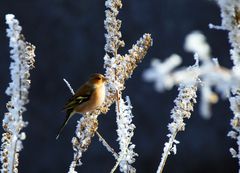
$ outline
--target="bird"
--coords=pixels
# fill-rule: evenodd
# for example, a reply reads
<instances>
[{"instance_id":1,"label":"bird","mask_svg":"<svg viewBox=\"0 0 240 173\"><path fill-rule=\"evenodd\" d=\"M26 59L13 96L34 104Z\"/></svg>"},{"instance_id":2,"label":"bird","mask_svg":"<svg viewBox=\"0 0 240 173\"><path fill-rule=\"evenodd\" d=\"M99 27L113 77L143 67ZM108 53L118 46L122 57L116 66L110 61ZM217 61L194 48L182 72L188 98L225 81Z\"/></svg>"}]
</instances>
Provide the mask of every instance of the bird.
<instances>
[{"instance_id":1,"label":"bird","mask_svg":"<svg viewBox=\"0 0 240 173\"><path fill-rule=\"evenodd\" d=\"M99 73L95 73L90 76L89 80L84 83L76 92L66 103L63 108L63 111L66 111L66 116L65 120L60 128L56 137L57 140L68 122L71 117L76 113L82 114L82 115L88 112L95 110L100 107L103 103L105 99L105 86L107 79L105 76Z\"/></svg>"}]
</instances>

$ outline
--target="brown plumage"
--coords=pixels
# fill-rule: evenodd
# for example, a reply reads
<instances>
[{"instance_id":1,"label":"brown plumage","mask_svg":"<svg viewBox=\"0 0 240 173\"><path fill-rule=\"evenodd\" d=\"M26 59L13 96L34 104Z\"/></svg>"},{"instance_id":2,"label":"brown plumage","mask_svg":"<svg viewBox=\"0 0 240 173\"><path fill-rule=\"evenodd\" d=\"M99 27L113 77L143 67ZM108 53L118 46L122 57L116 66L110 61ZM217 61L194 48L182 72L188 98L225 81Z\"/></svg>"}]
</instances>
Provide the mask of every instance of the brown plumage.
<instances>
[{"instance_id":1,"label":"brown plumage","mask_svg":"<svg viewBox=\"0 0 240 173\"><path fill-rule=\"evenodd\" d=\"M60 129L56 138L57 139L66 125L69 119L76 113L84 114L84 113L92 111L101 106L104 101L105 97L105 86L106 78L101 74L98 73L91 75L89 80L82 85L72 97L68 100L63 109L67 113L66 118Z\"/></svg>"}]
</instances>

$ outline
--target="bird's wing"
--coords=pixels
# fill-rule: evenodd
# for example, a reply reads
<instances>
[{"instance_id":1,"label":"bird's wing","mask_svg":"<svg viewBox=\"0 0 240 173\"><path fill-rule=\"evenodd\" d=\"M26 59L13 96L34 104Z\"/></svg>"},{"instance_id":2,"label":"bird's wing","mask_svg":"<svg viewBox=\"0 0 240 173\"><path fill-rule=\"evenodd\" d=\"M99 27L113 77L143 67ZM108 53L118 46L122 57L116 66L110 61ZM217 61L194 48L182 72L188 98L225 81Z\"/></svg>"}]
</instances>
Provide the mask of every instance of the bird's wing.
<instances>
[{"instance_id":1,"label":"bird's wing","mask_svg":"<svg viewBox=\"0 0 240 173\"><path fill-rule=\"evenodd\" d=\"M90 98L94 90L94 88L90 85L87 83L85 83L85 84L81 86L73 96L68 100L63 109L64 110L74 109L77 106L84 102L88 101Z\"/></svg>"}]
</instances>

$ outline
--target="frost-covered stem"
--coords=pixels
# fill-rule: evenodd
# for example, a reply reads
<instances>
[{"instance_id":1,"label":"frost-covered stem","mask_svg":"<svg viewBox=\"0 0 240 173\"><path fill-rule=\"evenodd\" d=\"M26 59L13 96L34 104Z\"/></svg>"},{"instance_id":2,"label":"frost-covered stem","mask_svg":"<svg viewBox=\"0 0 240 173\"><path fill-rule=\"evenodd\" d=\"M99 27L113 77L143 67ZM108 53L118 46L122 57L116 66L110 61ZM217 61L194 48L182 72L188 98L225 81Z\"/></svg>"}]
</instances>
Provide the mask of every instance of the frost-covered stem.
<instances>
[{"instance_id":1,"label":"frost-covered stem","mask_svg":"<svg viewBox=\"0 0 240 173\"><path fill-rule=\"evenodd\" d=\"M196 99L197 95L196 94L198 82L198 73L194 73L196 74L192 76L192 81L187 83L181 83L179 87L179 92L178 96L175 100L174 103L176 104L172 110L171 113L171 117L174 121L168 125L168 128L170 132L170 134L168 134L169 140L169 141L165 143L165 146L163 150L162 158L157 170L157 173L162 173L168 156L172 150L176 155L176 144L180 143L176 140L176 136L179 131L184 131L185 129L185 125L184 120L185 118L189 119L193 110L193 106L195 102L196 104ZM187 70L192 70L194 71L199 67L197 62L195 66L194 66Z\"/></svg>"},{"instance_id":2,"label":"frost-covered stem","mask_svg":"<svg viewBox=\"0 0 240 173\"><path fill-rule=\"evenodd\" d=\"M64 77L63 80L69 89L73 96L75 93L70 84Z\"/></svg>"},{"instance_id":3,"label":"frost-covered stem","mask_svg":"<svg viewBox=\"0 0 240 173\"><path fill-rule=\"evenodd\" d=\"M124 159L124 154L126 154L128 148L126 148L126 150L122 152L125 153L121 155L116 159L117 161L112 169L110 173L114 173L123 159ZM137 171L135 169L131 170L126 169L128 170L125 171L129 171L130 173L134 173ZM127 145L129 145L131 141L128 140L127 143Z\"/></svg>"},{"instance_id":4,"label":"frost-covered stem","mask_svg":"<svg viewBox=\"0 0 240 173\"><path fill-rule=\"evenodd\" d=\"M140 62L145 55L147 50L152 45L152 40L150 34L146 34L129 50L129 54L123 56L117 53L117 51L120 46L124 46L124 42L120 40L121 34L119 31L121 24L120 20L117 20L116 17L118 13L118 10L122 5L120 0L106 0L106 6L110 10L106 10L106 14L105 27L107 31L106 38L106 44L105 48L106 54L104 58L105 61L104 64L106 71L105 75L108 79L108 83L106 88L107 92L106 105L107 109L112 103L116 102L116 107L118 130L117 129L118 135L120 132L119 127L121 127L120 121L124 121L124 114L125 114L123 109L124 105L122 98L122 91L125 87L124 86L125 80L129 78L139 62ZM120 171L125 172L127 171L132 173L136 170L130 165L134 160L133 156L137 155L133 152L134 145L130 145L132 135L130 138L126 136L129 134L125 134L125 141L129 142L122 146L123 140L122 142L123 136L121 140L119 135L120 151L119 156L115 165L111 172L114 172L120 163ZM125 122L130 124L124 124L125 128L130 130L130 134L134 125L129 122ZM130 155L128 159L126 159L126 155ZM131 116L129 113L129 119Z\"/></svg>"},{"instance_id":5,"label":"frost-covered stem","mask_svg":"<svg viewBox=\"0 0 240 173\"><path fill-rule=\"evenodd\" d=\"M96 131L97 131L98 125L97 117L89 114L90 115L83 116L78 123L76 130L76 137L73 137L72 141L74 153L74 158L71 164L69 169L69 173L75 172L74 171L76 167L77 166L82 165L81 159L82 157L83 152L85 152L88 148L91 142L91 138L95 135Z\"/></svg>"},{"instance_id":6,"label":"frost-covered stem","mask_svg":"<svg viewBox=\"0 0 240 173\"><path fill-rule=\"evenodd\" d=\"M117 57L118 48L120 47L124 47L124 45L125 45L123 40L121 40L122 35L120 31L121 25L121 20L117 19L117 16L119 12L119 8L120 10L122 8L122 4L121 0L106 0L105 5L107 9L105 11L106 18L104 22L105 28L107 31L106 35L105 33L106 42L105 47L105 51L110 54L114 55L114 57Z\"/></svg>"},{"instance_id":7,"label":"frost-covered stem","mask_svg":"<svg viewBox=\"0 0 240 173\"><path fill-rule=\"evenodd\" d=\"M110 173L114 173L118 167L120 163L120 160L121 158L118 160L117 161L112 169Z\"/></svg>"},{"instance_id":8,"label":"frost-covered stem","mask_svg":"<svg viewBox=\"0 0 240 173\"><path fill-rule=\"evenodd\" d=\"M106 141L98 131L96 131L97 136L98 135L100 143L101 141L103 145L103 146L107 148L106 149L110 152L111 152L115 159L118 159L118 155L114 150Z\"/></svg>"},{"instance_id":9,"label":"frost-covered stem","mask_svg":"<svg viewBox=\"0 0 240 173\"><path fill-rule=\"evenodd\" d=\"M20 133L23 127L27 126L27 122L24 122L22 115L26 110L25 105L29 102L28 97L28 90L30 87L30 81L29 79L30 75L29 71L34 67L34 58L35 56L34 51L36 47L25 41L24 37L21 33L22 28L19 25L18 19L17 21L14 15L8 14L6 17L6 22L9 27L7 30L7 35L10 40L9 46L11 47L11 58L13 61L10 66L12 83L11 81L6 91L7 95L11 96L11 100L7 104L8 113L5 114L3 121L3 127L5 131L2 136L1 155L2 168L1 171L3 173L7 172L10 173L14 173L18 172L18 161L19 153L23 147L22 144L22 140L24 140L26 136L24 132Z\"/></svg>"},{"instance_id":10,"label":"frost-covered stem","mask_svg":"<svg viewBox=\"0 0 240 173\"><path fill-rule=\"evenodd\" d=\"M106 43L105 48L106 54L104 58L104 67L106 71L105 75L108 80L106 88L106 97L102 107L89 113L87 116L94 117L92 120L95 122L89 123L88 126L89 129L96 129L87 134L91 136L82 135L82 130L81 125L82 121L78 122L76 133L77 139L75 136L73 139L74 156L78 153L82 153L80 142L86 139L89 139L89 142L85 144L90 146L90 141L96 132L97 128L94 126L98 124L97 117L102 113L107 113L110 107L113 103L117 101L117 93L121 94L124 89L125 80L129 78L132 74L134 70L144 57L146 55L147 51L152 44L152 40L150 34L144 34L142 38L129 50L129 54L122 56L117 53L118 48L124 46L124 41L120 40L121 36L121 32L119 31L121 26L121 21L116 18L122 5L121 0L106 0L105 5L107 9L105 12L106 18L104 22L105 28L108 31L105 35L106 39ZM74 171L75 166L74 162L70 167L70 171ZM87 148L86 146L83 148ZM110 56L113 55L113 57Z\"/></svg>"},{"instance_id":11,"label":"frost-covered stem","mask_svg":"<svg viewBox=\"0 0 240 173\"><path fill-rule=\"evenodd\" d=\"M231 87L232 97L229 97L230 105L231 109L233 112L234 116L231 120L231 125L233 129L233 130L228 133L228 137L229 136L237 140L238 147L238 151L236 151L232 148L230 148L230 152L232 153L233 157L238 158L239 162L239 167L240 165L240 108L239 110L240 104L240 85L238 81L239 81L240 61L240 46L239 48L240 42L240 1L238 0L218 0L218 4L220 8L221 12L222 22L222 28L228 30L228 34L229 42L231 45L232 49L230 50L231 58L233 61L233 68L232 66L233 75L237 82L232 83ZM240 167L239 169L239 173L240 173Z\"/></svg>"},{"instance_id":12,"label":"frost-covered stem","mask_svg":"<svg viewBox=\"0 0 240 173\"><path fill-rule=\"evenodd\" d=\"M135 162L135 158L134 157L138 155L132 150L136 147L135 146L131 141L132 136L133 138L135 126L132 122L133 115L131 110L132 108L129 97L127 96L125 101L121 98L121 94L119 100L119 105L116 105L117 118L116 120L118 128L117 131L118 137L117 141L119 142L120 149L119 156L115 165L111 172L112 173L117 169L118 165L120 165L120 171L126 173L135 173L136 169L135 168L130 165Z\"/></svg>"},{"instance_id":13,"label":"frost-covered stem","mask_svg":"<svg viewBox=\"0 0 240 173\"><path fill-rule=\"evenodd\" d=\"M240 95L236 93L237 95L234 96L229 99L230 101L230 107L234 114L234 116L231 120L231 123L230 123L233 129L233 130L228 133L228 136L236 140L237 140L238 147L238 151L234 151L236 150L232 148L230 148L231 155L232 153L233 158L238 158L239 160L239 166L240 164L240 152L239 154L240 148L240 106L239 108L240 102ZM240 173L240 169L239 172Z\"/></svg>"},{"instance_id":14,"label":"frost-covered stem","mask_svg":"<svg viewBox=\"0 0 240 173\"><path fill-rule=\"evenodd\" d=\"M234 65L234 69L239 71L240 65L240 46L239 48L240 42L240 38L239 40L240 34L240 1L238 0L217 0L219 6L221 11L222 23L222 28L223 28L229 31L228 33L229 41L230 45L231 43L232 48L230 51L231 55L231 59L233 60Z\"/></svg>"},{"instance_id":15,"label":"frost-covered stem","mask_svg":"<svg viewBox=\"0 0 240 173\"><path fill-rule=\"evenodd\" d=\"M174 143L174 141L176 137L178 131L176 130L175 130L169 139L168 144L168 148L167 146L166 152L165 150L162 156L161 161L158 168L157 173L162 173L166 162L169 154L170 153Z\"/></svg>"},{"instance_id":16,"label":"frost-covered stem","mask_svg":"<svg viewBox=\"0 0 240 173\"><path fill-rule=\"evenodd\" d=\"M123 154L119 156L115 159L117 160L115 164L110 173L114 173L118 167L124 156L124 154ZM120 100L121 102L119 94L117 91L117 95L116 108L116 112L118 116L121 112L120 111ZM128 139L127 144L128 146L130 141ZM126 150L122 153L125 153L127 149L126 147ZM121 126L120 124L118 127Z\"/></svg>"}]
</instances>

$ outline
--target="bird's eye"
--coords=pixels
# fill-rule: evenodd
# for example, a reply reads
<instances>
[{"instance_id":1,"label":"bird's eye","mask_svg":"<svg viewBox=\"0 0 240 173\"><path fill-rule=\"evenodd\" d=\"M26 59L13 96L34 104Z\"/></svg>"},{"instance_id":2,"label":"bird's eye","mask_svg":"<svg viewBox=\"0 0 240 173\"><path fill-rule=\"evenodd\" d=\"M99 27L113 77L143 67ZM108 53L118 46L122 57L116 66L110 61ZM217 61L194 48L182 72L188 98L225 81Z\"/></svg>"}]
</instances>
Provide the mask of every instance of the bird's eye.
<instances>
[{"instance_id":1,"label":"bird's eye","mask_svg":"<svg viewBox=\"0 0 240 173\"><path fill-rule=\"evenodd\" d=\"M99 77L95 78L98 80L101 80L101 78Z\"/></svg>"}]
</instances>

